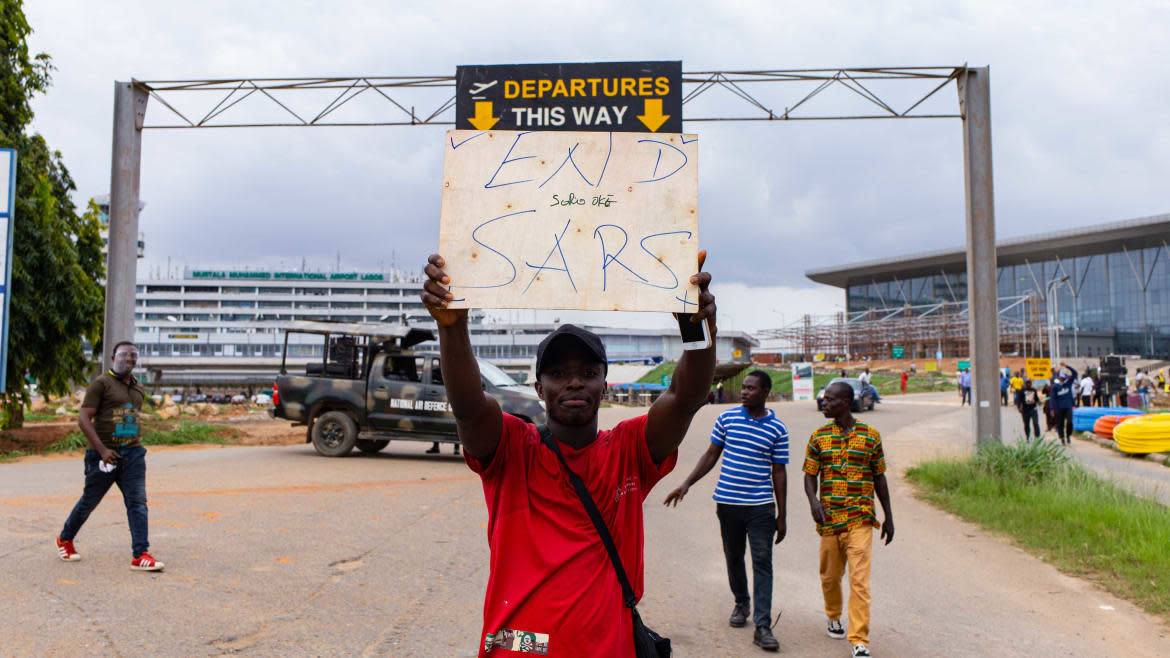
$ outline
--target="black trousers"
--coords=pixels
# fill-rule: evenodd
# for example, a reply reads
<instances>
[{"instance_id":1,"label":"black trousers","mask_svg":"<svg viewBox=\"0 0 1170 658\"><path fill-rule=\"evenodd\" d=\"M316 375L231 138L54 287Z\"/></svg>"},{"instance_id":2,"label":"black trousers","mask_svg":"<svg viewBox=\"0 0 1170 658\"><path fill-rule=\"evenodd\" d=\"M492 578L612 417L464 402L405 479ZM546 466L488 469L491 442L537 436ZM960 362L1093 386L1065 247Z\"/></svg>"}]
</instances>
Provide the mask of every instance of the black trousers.
<instances>
[{"instance_id":1,"label":"black trousers","mask_svg":"<svg viewBox=\"0 0 1170 658\"><path fill-rule=\"evenodd\" d=\"M1026 406L1021 408L1021 415L1023 422L1026 439L1030 439L1033 433L1038 440L1041 436L1038 418L1038 412L1035 406L1028 407ZM1031 433L1029 423L1031 423L1031 427L1035 430Z\"/></svg>"},{"instance_id":2,"label":"black trousers","mask_svg":"<svg viewBox=\"0 0 1170 658\"><path fill-rule=\"evenodd\" d=\"M1063 409L1055 409L1055 425L1058 436L1063 442L1071 441L1072 425L1072 408L1065 408Z\"/></svg>"},{"instance_id":3,"label":"black trousers","mask_svg":"<svg viewBox=\"0 0 1170 658\"><path fill-rule=\"evenodd\" d=\"M756 626L771 626L771 606L773 582L772 550L776 527L775 505L771 504L749 506L718 503L717 508L730 587L737 605L747 605L751 599L748 594L745 558L746 544L750 544L753 572L753 583L754 605L752 619Z\"/></svg>"}]
</instances>

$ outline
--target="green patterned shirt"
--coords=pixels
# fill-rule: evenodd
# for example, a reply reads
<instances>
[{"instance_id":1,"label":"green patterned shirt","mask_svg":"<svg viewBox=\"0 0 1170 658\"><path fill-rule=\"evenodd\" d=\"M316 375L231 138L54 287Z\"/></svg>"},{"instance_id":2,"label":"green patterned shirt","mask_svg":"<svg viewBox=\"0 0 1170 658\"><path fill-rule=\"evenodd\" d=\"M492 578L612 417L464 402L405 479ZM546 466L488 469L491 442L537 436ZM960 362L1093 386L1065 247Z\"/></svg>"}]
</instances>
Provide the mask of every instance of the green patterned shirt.
<instances>
[{"instance_id":1,"label":"green patterned shirt","mask_svg":"<svg viewBox=\"0 0 1170 658\"><path fill-rule=\"evenodd\" d=\"M879 431L858 420L848 432L844 432L834 421L814 431L810 438L803 467L804 473L820 477L819 495L825 512L825 522L818 525L818 532L824 536L836 535L864 525L880 526L873 509L874 477L885 473L886 467Z\"/></svg>"}]
</instances>

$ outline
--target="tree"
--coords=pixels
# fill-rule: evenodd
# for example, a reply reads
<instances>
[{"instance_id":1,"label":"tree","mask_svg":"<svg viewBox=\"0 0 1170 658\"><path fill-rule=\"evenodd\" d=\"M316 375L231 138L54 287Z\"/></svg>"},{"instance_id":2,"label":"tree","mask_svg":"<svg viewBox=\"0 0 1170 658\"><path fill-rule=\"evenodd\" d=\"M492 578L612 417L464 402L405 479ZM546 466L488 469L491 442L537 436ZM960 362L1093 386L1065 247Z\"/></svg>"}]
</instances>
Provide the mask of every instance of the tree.
<instances>
[{"instance_id":1,"label":"tree","mask_svg":"<svg viewBox=\"0 0 1170 658\"><path fill-rule=\"evenodd\" d=\"M36 94L44 94L51 83L52 59L44 52L30 57L26 41L31 30L24 15L22 0L0 0L0 145L17 149L17 163L9 311L9 344L6 380L7 392L0 399L5 415L5 428L21 426L24 408L30 403L26 380L33 377L46 395L67 395L72 382L84 379L89 362L82 340L99 345L102 331L104 298L99 211L91 201L85 214L79 216L70 196L76 188L59 152L51 150L42 135L26 133L33 116L31 101Z\"/></svg>"}]
</instances>

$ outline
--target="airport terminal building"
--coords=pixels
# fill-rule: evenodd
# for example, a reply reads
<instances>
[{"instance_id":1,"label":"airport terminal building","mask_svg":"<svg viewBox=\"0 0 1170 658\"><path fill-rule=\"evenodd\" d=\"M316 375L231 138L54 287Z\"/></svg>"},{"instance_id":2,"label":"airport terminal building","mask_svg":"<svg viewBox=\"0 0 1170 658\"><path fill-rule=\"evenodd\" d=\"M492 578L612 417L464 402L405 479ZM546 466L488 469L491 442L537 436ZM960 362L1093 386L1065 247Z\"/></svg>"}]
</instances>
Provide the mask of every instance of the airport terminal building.
<instances>
[{"instance_id":1,"label":"airport terminal building","mask_svg":"<svg viewBox=\"0 0 1170 658\"><path fill-rule=\"evenodd\" d=\"M1050 296L1055 307L1061 354L1091 357L1108 354L1140 355L1145 358L1170 358L1170 213L1000 241L996 244L1001 321L1001 351L1010 352L1031 337L1033 348L1042 347L1048 331L1027 332L1033 322L1047 324ZM903 320L909 307L923 315L940 306L965 309L967 292L965 248L955 248L808 271L805 275L813 281L838 287L846 291L847 321ZM1019 339L1013 335L1015 325L1020 327Z\"/></svg>"},{"instance_id":2,"label":"airport terminal building","mask_svg":"<svg viewBox=\"0 0 1170 658\"><path fill-rule=\"evenodd\" d=\"M198 373L202 380L238 380L240 372L253 372L259 378L276 372L280 365L287 328L296 321L376 322L436 328L420 299L422 276L397 270L378 272L347 271L335 272L269 270L242 268L230 270L189 268L166 275L140 275L136 286L135 341L140 353L140 366L149 373L165 373L167 381L181 381L180 372ZM471 340L476 354L515 374L531 370L539 341L556 327L545 323L486 323L484 312L476 309L469 312ZM676 330L591 327L604 340L610 362L652 362L677 359L683 350ZM750 363L752 348L759 343L746 333L724 330L717 335L717 357L720 362ZM288 338L290 365L322 358L323 345L318 337L292 335ZM421 344L417 349L439 349L436 342Z\"/></svg>"}]
</instances>

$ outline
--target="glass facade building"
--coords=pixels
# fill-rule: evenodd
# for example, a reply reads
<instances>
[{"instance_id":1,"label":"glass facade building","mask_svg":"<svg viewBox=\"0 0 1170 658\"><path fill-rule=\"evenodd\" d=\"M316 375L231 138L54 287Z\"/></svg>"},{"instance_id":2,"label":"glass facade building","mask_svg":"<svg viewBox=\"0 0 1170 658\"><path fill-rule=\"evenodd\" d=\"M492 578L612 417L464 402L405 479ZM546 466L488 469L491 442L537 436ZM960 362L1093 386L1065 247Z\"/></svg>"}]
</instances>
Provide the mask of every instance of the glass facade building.
<instances>
[{"instance_id":1,"label":"glass facade building","mask_svg":"<svg viewBox=\"0 0 1170 658\"><path fill-rule=\"evenodd\" d=\"M1027 311L1044 314L1050 294L1055 295L1056 321L1061 327L1061 353L1088 357L1112 354L1140 355L1147 358L1170 358L1170 214L998 242L997 247L998 274L997 283L1001 312L1021 321ZM849 315L870 310L966 301L967 293L965 250L955 249L807 272L811 280L845 288ZM1028 296L1031 304L1016 303Z\"/></svg>"}]
</instances>

